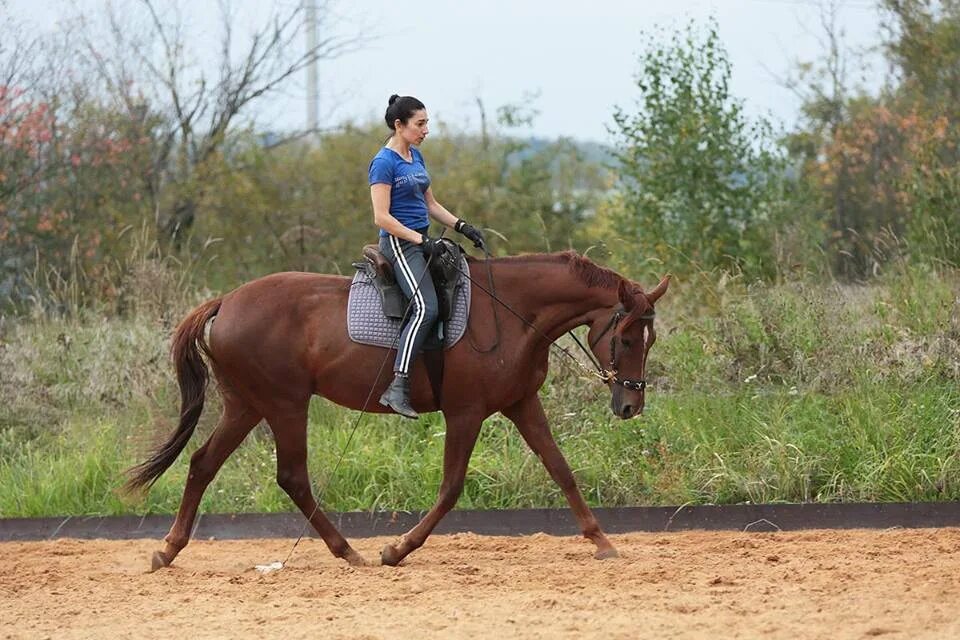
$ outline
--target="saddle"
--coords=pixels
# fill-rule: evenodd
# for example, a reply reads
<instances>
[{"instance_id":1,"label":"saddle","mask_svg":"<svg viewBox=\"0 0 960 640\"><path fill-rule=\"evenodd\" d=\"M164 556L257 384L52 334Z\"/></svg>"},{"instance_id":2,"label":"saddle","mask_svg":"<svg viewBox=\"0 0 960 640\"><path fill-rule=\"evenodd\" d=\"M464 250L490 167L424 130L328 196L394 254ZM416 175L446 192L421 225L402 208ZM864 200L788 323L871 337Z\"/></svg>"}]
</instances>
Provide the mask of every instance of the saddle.
<instances>
[{"instance_id":1,"label":"saddle","mask_svg":"<svg viewBox=\"0 0 960 640\"><path fill-rule=\"evenodd\" d=\"M362 251L364 260L353 264L357 271L351 284L347 313L347 327L351 340L358 343L382 347L392 347L400 330L400 322L409 303L396 281L391 263L382 254L377 245L365 245ZM438 319L436 327L429 334L423 346L423 357L434 398L440 407L444 365L444 350L457 342L465 334L470 308L470 286L465 286L461 269L468 269L462 248L454 242L444 239L449 252L441 258L430 261L430 272L438 299Z\"/></svg>"},{"instance_id":2,"label":"saddle","mask_svg":"<svg viewBox=\"0 0 960 640\"><path fill-rule=\"evenodd\" d=\"M392 265L382 253L377 245L369 244L362 248L363 262L352 263L354 267L366 273L373 282L381 298L384 315L390 318L402 319L409 301L396 281ZM443 323L451 318L456 291L461 282L462 275L458 269L463 251L459 245L447 239L443 239L448 248L448 254L441 259L431 260L429 269L438 299L438 322Z\"/></svg>"}]
</instances>

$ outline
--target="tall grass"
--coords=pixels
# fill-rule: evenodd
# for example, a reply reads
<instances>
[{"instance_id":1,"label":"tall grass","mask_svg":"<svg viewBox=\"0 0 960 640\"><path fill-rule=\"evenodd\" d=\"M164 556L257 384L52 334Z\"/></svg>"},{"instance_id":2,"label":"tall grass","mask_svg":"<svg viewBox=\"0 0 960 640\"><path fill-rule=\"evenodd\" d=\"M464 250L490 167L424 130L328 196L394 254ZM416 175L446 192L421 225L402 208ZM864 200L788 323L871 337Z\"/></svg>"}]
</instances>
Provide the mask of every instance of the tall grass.
<instances>
[{"instance_id":1,"label":"tall grass","mask_svg":"<svg viewBox=\"0 0 960 640\"><path fill-rule=\"evenodd\" d=\"M728 276L675 284L659 306L659 340L651 355L647 413L641 418L620 422L607 409L608 392L557 361L541 393L556 436L592 505L830 501L960 500L960 272L910 268L863 286L814 284L803 280L774 285L747 283ZM167 279L143 276L144 300L133 296L122 313L76 309L61 313L47 307L0 329L0 516L174 512L180 500L190 451L200 445L216 420L218 405L213 391L193 443L143 500L120 497L121 473L175 425L178 395L166 356L171 323L200 297L173 275ZM433 504L441 477L444 426L438 413L414 423L394 417L365 415L347 447L357 415L315 398L309 412L309 468L327 510L422 509ZM502 508L564 505L564 497L506 419L488 419L471 462L461 508ZM204 511L287 511L294 507L275 484L275 455L270 431L261 424L229 460L204 497ZM125 278L170 268L145 260Z\"/></svg>"}]
</instances>

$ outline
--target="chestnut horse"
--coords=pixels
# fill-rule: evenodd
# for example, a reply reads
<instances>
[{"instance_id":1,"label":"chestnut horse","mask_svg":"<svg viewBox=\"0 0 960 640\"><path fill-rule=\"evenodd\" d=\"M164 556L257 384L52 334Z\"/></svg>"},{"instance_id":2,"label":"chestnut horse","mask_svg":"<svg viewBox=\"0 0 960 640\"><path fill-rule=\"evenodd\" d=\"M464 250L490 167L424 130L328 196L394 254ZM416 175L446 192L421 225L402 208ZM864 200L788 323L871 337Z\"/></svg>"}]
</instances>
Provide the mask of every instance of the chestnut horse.
<instances>
[{"instance_id":1,"label":"chestnut horse","mask_svg":"<svg viewBox=\"0 0 960 640\"><path fill-rule=\"evenodd\" d=\"M151 485L176 459L193 433L203 407L208 371L200 352L208 356L223 398L222 416L208 440L192 455L183 498L163 550L152 555L153 570L170 564L188 542L201 497L223 463L263 418L276 438L277 481L336 556L356 566L366 563L318 508L312 493L307 464L307 407L313 393L350 409L389 412L369 397L377 398L393 377L389 367L379 367L388 351L352 342L347 333L346 314L350 278L310 273L280 273L257 279L195 308L176 328L171 349L181 392L181 411L178 429L146 461L130 470L129 490ZM563 491L584 536L595 543L598 560L618 555L579 492L573 475L551 433L538 393L547 375L550 344L572 328L589 325L588 344L599 362L609 362L617 376L609 379L612 413L625 420L643 411L647 354L655 339L652 307L668 288L669 276L647 294L635 283L572 252L468 261L471 273L491 276L499 299L515 313L495 312L491 298L482 286L473 283L468 335L447 351L439 405L436 401L421 357L411 372L411 401L417 412L443 411L446 427L442 481L436 503L416 526L382 551L381 562L393 566L423 544L440 519L454 506L462 490L467 466L484 419L498 411L510 419ZM476 342L497 343L499 347L486 351L476 347ZM214 317L207 342L204 336L206 324Z\"/></svg>"}]
</instances>

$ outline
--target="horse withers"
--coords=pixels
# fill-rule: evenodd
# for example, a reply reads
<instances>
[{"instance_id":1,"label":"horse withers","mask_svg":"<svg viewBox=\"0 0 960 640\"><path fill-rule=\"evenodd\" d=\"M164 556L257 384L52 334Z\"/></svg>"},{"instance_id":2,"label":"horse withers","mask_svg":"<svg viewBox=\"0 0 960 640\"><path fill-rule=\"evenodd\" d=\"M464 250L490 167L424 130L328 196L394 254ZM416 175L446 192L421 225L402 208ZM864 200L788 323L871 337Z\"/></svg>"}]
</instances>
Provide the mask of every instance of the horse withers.
<instances>
[{"instance_id":1,"label":"horse withers","mask_svg":"<svg viewBox=\"0 0 960 640\"><path fill-rule=\"evenodd\" d=\"M387 352L382 348L353 343L345 322L350 279L339 276L291 272L262 277L197 307L176 327L171 348L181 393L180 421L175 431L145 462L129 470L128 490L149 487L174 461L189 441L202 411L209 373L202 354L207 356L221 392L223 407L219 422L206 442L192 455L183 498L163 549L153 553L152 569L168 566L187 544L202 495L222 465L259 421L266 420L276 440L277 482L308 519L334 555L354 565L367 564L317 507L307 469L307 408L313 394L352 409L383 413L391 410L366 400L383 392L393 376L388 367L380 367ZM461 340L445 353L445 375L438 404L421 358L411 371L412 405L419 412L442 411L446 425L442 481L436 503L413 529L382 549L381 563L393 566L422 545L441 518L454 507L463 487L466 468L484 419L498 411L511 420L564 493L584 536L596 544L596 559L616 557L616 551L582 497L572 473L552 435L537 392L547 376L550 344L571 329L587 325L590 349L599 361L610 364L611 411L625 420L644 411L647 355L655 340L653 306L668 288L669 276L648 293L633 282L572 252L469 261L470 272L495 283L497 298L515 313L496 312L497 302L481 287L472 283L472 309L468 325L469 340ZM213 317L208 339L204 339L205 327ZM499 346L480 349L479 343Z\"/></svg>"}]
</instances>

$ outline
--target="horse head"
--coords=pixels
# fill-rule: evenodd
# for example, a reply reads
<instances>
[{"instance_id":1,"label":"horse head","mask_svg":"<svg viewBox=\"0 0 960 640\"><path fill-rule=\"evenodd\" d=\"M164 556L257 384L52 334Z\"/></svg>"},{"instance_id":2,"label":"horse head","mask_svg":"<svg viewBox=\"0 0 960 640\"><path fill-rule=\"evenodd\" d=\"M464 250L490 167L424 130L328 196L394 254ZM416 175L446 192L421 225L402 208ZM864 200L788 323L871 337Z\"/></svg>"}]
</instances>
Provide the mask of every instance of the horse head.
<instances>
[{"instance_id":1,"label":"horse head","mask_svg":"<svg viewBox=\"0 0 960 640\"><path fill-rule=\"evenodd\" d=\"M656 339L654 305L669 287L669 274L651 291L647 293L637 284L625 279L620 282L618 294L619 302L611 311L599 314L591 324L588 336L588 343L599 361L607 363L608 368L604 373L611 390L611 411L624 420L644 412L647 356Z\"/></svg>"}]
</instances>

